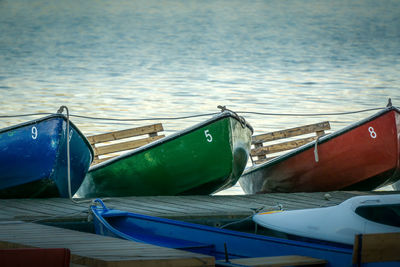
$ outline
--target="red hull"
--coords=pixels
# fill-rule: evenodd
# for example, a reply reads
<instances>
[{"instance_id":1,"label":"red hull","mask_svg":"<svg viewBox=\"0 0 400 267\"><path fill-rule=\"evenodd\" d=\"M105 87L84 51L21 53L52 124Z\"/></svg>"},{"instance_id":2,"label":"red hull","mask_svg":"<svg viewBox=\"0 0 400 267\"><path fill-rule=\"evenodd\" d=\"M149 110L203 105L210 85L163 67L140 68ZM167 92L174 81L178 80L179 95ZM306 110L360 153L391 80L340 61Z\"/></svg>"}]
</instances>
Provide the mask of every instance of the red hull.
<instances>
[{"instance_id":1,"label":"red hull","mask_svg":"<svg viewBox=\"0 0 400 267\"><path fill-rule=\"evenodd\" d=\"M395 108L388 108L363 121L352 125L342 130L320 138L317 145L318 157L317 162L314 152L315 142L283 155L263 164L254 166L245 171L240 180L240 184L246 193L251 194L255 193L278 192L317 192L340 190L371 190L397 181L400 177L399 161L400 157L400 111Z\"/></svg>"}]
</instances>

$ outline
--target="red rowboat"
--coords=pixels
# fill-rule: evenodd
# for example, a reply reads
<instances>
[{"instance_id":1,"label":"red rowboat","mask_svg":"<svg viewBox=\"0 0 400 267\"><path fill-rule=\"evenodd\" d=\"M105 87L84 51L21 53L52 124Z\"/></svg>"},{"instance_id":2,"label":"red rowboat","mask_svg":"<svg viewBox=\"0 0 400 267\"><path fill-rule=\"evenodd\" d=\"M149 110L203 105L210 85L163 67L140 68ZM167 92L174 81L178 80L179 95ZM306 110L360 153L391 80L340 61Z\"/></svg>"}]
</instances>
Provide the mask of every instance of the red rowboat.
<instances>
[{"instance_id":1,"label":"red rowboat","mask_svg":"<svg viewBox=\"0 0 400 267\"><path fill-rule=\"evenodd\" d=\"M245 193L249 194L275 192L319 192L339 190L371 190L394 183L400 179L400 109L391 106L363 120L330 134L321 137L316 140L262 164L255 165L245 170L239 181Z\"/></svg>"}]
</instances>

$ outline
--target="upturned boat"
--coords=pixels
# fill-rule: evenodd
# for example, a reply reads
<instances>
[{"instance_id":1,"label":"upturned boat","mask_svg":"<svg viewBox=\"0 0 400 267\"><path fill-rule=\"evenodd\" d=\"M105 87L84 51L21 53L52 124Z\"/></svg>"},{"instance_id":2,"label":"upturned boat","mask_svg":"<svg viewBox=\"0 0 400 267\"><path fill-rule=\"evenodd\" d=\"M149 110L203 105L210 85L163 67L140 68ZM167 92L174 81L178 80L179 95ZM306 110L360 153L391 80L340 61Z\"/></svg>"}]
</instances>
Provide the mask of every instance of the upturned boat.
<instances>
[{"instance_id":1,"label":"upturned boat","mask_svg":"<svg viewBox=\"0 0 400 267\"><path fill-rule=\"evenodd\" d=\"M323 136L309 143L261 164L254 165L245 170L239 181L245 193L249 194L275 192L318 192L340 190L372 190L398 181L400 177L400 109L390 106L367 118L335 132Z\"/></svg>"},{"instance_id":2,"label":"upturned boat","mask_svg":"<svg viewBox=\"0 0 400 267\"><path fill-rule=\"evenodd\" d=\"M328 207L296 210L284 211L271 211L257 214L253 216L253 220L259 225L272 230L289 235L292 238L304 238L315 241L325 241L353 245L356 235L361 234L389 233L400 232L400 194L391 194L389 195L374 195L353 197L336 206Z\"/></svg>"},{"instance_id":3,"label":"upturned boat","mask_svg":"<svg viewBox=\"0 0 400 267\"><path fill-rule=\"evenodd\" d=\"M351 247L347 247L331 246L290 240L246 233L191 223L133 213L112 209L108 209L101 200L97 199L91 208L95 230L97 234L165 247L184 250L212 256L219 260L226 259L227 263L231 259L237 259L253 257L261 257L295 255L323 259L327 266L346 266L351 265L353 251ZM231 263L229 266L238 266Z\"/></svg>"},{"instance_id":4,"label":"upturned boat","mask_svg":"<svg viewBox=\"0 0 400 267\"><path fill-rule=\"evenodd\" d=\"M253 131L252 127L234 112L224 111L205 121L185 130L173 134L91 167L78 193L82 197L106 197L158 195L211 194L230 187L236 183L243 171L247 163L250 148L251 136Z\"/></svg>"},{"instance_id":5,"label":"upturned boat","mask_svg":"<svg viewBox=\"0 0 400 267\"><path fill-rule=\"evenodd\" d=\"M30 121L6 128L0 130L0 198L68 197L71 197L79 188L88 170L93 158L93 150L86 138L74 124L62 114L54 114L39 119ZM66 142L69 137L69 143Z\"/></svg>"}]
</instances>

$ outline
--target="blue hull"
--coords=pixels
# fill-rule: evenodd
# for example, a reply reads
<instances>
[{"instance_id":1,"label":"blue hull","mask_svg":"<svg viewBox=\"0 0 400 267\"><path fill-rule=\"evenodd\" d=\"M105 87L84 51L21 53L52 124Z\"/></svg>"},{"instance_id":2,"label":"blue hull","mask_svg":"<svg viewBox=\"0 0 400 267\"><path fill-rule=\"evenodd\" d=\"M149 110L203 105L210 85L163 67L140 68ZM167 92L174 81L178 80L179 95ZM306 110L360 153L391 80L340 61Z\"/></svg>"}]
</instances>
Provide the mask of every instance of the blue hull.
<instances>
[{"instance_id":1,"label":"blue hull","mask_svg":"<svg viewBox=\"0 0 400 267\"><path fill-rule=\"evenodd\" d=\"M0 130L0 198L21 198L44 197L69 197L68 186L67 143L67 120L62 114L55 114L40 119L27 122ZM93 151L89 143L77 127L70 122L69 126L70 136L70 165L71 193L73 194L77 191L83 180L93 159Z\"/></svg>"},{"instance_id":2,"label":"blue hull","mask_svg":"<svg viewBox=\"0 0 400 267\"><path fill-rule=\"evenodd\" d=\"M236 258L257 257L292 255L300 255L324 259L328 261L327 266L350 266L352 263L352 248L337 247L283 239L245 233L178 221L125 212L117 210L107 209L101 201L102 207L92 206L91 209L93 214L95 230L97 234L116 237L134 241L172 248L181 249L189 251L213 256L217 259L225 259L225 253L224 244L226 244L228 253L230 259Z\"/></svg>"}]
</instances>

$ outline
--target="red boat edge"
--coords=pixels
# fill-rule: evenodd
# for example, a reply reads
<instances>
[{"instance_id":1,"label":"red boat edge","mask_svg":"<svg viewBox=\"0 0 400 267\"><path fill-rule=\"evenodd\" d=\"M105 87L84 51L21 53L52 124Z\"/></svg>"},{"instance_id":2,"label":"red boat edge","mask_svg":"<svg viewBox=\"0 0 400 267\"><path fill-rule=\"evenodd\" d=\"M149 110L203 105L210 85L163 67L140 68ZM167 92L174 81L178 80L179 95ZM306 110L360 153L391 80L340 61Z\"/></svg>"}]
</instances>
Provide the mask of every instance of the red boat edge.
<instances>
[{"instance_id":1,"label":"red boat edge","mask_svg":"<svg viewBox=\"0 0 400 267\"><path fill-rule=\"evenodd\" d=\"M363 120L330 134L324 136L306 145L259 165L255 165L245 170L239 181L245 193L249 194L275 192L320 192L340 190L351 190L368 191L394 183L400 179L400 109L390 106Z\"/></svg>"}]
</instances>

